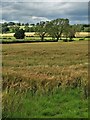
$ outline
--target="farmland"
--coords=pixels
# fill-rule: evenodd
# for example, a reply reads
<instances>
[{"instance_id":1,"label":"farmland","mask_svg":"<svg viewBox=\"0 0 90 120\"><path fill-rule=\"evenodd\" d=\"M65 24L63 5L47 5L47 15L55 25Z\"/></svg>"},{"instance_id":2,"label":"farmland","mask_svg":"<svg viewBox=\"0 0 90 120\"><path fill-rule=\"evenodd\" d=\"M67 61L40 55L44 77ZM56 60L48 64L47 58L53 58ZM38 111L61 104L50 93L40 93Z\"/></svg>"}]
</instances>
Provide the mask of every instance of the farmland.
<instances>
[{"instance_id":1,"label":"farmland","mask_svg":"<svg viewBox=\"0 0 90 120\"><path fill-rule=\"evenodd\" d=\"M45 42L55 42L56 40L55 38L53 41L52 37L46 35L43 41L41 40L40 36L39 36L34 32L26 32L25 34L25 38L23 39L17 39L14 37L14 33L0 34L0 44L1 42L4 43L27 43L31 42L29 43L34 42L42 42L40 41ZM81 40L79 41L84 40L89 40L89 32L76 32L75 36L77 37L72 39L75 41ZM62 35L64 34L62 34L61 40L59 38L59 42L60 41L65 41L66 38ZM69 38L68 39L69 41Z\"/></svg>"},{"instance_id":2,"label":"farmland","mask_svg":"<svg viewBox=\"0 0 90 120\"><path fill-rule=\"evenodd\" d=\"M90 36L90 33L88 32L76 32L75 36L78 37L83 37ZM0 37L13 37L14 33L7 33L1 34L0 32ZM25 32L25 35L28 36L35 36L36 35L35 32Z\"/></svg>"},{"instance_id":3,"label":"farmland","mask_svg":"<svg viewBox=\"0 0 90 120\"><path fill-rule=\"evenodd\" d=\"M2 62L3 60L2 66L3 88L2 94L3 94L2 103L3 101L3 117L16 118L87 118L88 116L88 101L87 96L88 88L87 90L88 78L88 41L76 41L72 42L57 42L35 43L13 44L3 44L2 47Z\"/></svg>"},{"instance_id":4,"label":"farmland","mask_svg":"<svg viewBox=\"0 0 90 120\"><path fill-rule=\"evenodd\" d=\"M1 5L0 13L2 13L2 17L0 20L0 48L1 53L0 55L1 61L0 72L1 76L0 87L1 92L0 94L1 112L0 110L1 115L1 119L11 119L15 118L16 120L20 118L22 119L27 118L31 120L34 118L40 119L41 118L54 118L54 119L58 118L62 120L63 118L67 119L77 119L84 120L82 119L89 120L89 80L88 82L89 76L89 53L90 31L90 24L87 17L88 10L89 10L87 6L90 6L87 2L52 2L48 0L48 2L40 2L36 1L36 2L30 1L24 2L20 2L12 0L12 2L1 2L0 7Z\"/></svg>"}]
</instances>

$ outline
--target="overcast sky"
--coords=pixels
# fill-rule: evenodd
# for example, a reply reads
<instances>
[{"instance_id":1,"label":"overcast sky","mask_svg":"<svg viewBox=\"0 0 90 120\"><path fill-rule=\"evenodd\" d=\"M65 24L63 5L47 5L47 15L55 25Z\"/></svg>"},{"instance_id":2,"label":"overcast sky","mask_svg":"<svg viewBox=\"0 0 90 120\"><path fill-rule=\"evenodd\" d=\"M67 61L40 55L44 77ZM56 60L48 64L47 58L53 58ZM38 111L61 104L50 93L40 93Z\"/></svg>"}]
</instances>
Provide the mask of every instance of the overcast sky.
<instances>
[{"instance_id":1,"label":"overcast sky","mask_svg":"<svg viewBox=\"0 0 90 120\"><path fill-rule=\"evenodd\" d=\"M83 0L80 3L81 0L78 1L80 2L70 0L57 0L54 2L52 2L56 0L23 0L22 1L21 3L21 0L3 0L0 5L0 14L2 14L2 17L1 15L0 20L1 18L0 23L1 21L6 22L4 21L8 22L13 21L13 22L30 23L36 23L42 21L46 21L58 18L67 18L69 19L71 24L78 23L88 23L88 0ZM42 1L44 2L39 2Z\"/></svg>"}]
</instances>

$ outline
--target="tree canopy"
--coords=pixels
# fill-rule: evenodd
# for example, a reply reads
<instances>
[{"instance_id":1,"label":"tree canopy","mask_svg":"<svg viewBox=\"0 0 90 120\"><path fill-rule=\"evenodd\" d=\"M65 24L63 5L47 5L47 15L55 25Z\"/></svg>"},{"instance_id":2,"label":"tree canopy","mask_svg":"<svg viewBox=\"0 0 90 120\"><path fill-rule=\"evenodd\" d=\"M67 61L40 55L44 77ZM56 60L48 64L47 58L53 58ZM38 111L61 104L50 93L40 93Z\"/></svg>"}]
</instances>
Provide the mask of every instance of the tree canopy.
<instances>
[{"instance_id":1,"label":"tree canopy","mask_svg":"<svg viewBox=\"0 0 90 120\"><path fill-rule=\"evenodd\" d=\"M45 36L47 32L46 26L46 22L41 21L41 22L36 25L36 31L37 33L40 37L43 42Z\"/></svg>"},{"instance_id":2,"label":"tree canopy","mask_svg":"<svg viewBox=\"0 0 90 120\"><path fill-rule=\"evenodd\" d=\"M24 39L25 35L25 31L23 29L19 29L15 32L14 37L17 39Z\"/></svg>"}]
</instances>

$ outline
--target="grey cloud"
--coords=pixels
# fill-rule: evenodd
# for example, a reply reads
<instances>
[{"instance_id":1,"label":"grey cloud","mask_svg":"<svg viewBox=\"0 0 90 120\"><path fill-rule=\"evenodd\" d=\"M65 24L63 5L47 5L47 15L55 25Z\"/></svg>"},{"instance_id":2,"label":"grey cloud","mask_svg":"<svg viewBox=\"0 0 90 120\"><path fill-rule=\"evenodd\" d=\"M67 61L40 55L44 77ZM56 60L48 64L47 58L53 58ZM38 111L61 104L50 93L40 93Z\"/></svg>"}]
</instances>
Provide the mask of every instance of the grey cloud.
<instances>
[{"instance_id":1,"label":"grey cloud","mask_svg":"<svg viewBox=\"0 0 90 120\"><path fill-rule=\"evenodd\" d=\"M50 2L52 3L44 2L17 2L13 1L15 2L2 2L2 19L6 21L16 21L23 22L27 23L25 22L35 23L39 22L41 20L49 20L59 18L69 18L71 22L72 20L73 22L73 23L78 20L82 22L83 24L83 22L87 22L87 17L85 16L88 16L88 3L86 2L82 3L84 2ZM29 16L33 16L37 18L35 19L33 19Z\"/></svg>"},{"instance_id":2,"label":"grey cloud","mask_svg":"<svg viewBox=\"0 0 90 120\"><path fill-rule=\"evenodd\" d=\"M76 0L42 0L44 1L40 0L4 0L1 2L88 2L88 0L78 0L80 1Z\"/></svg>"}]
</instances>

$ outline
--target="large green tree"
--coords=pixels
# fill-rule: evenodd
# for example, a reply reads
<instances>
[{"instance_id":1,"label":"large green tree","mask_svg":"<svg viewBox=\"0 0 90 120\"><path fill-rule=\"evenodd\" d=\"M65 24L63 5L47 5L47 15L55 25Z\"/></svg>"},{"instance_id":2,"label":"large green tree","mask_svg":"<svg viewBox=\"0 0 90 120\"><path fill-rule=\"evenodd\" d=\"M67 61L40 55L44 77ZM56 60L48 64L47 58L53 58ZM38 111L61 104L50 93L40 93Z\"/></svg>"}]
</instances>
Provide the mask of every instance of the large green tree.
<instances>
[{"instance_id":1,"label":"large green tree","mask_svg":"<svg viewBox=\"0 0 90 120\"><path fill-rule=\"evenodd\" d=\"M74 37L75 39L76 32L80 32L82 28L82 25L76 24L72 25L70 25L66 26L63 33L64 37L66 37L65 41L72 41L73 39ZM67 39L68 37L69 39L70 40Z\"/></svg>"},{"instance_id":2,"label":"large green tree","mask_svg":"<svg viewBox=\"0 0 90 120\"><path fill-rule=\"evenodd\" d=\"M80 33L79 32L81 31L81 27L83 26L76 24L72 25L69 27L69 37L71 41L74 37L75 39L76 32Z\"/></svg>"},{"instance_id":3,"label":"large green tree","mask_svg":"<svg viewBox=\"0 0 90 120\"><path fill-rule=\"evenodd\" d=\"M49 22L48 22L47 26L47 30L50 36L52 36L52 38L56 38L58 42L59 38L61 39L61 36L65 28L65 25L66 27L69 23L69 20L67 19L62 19L58 18L60 19L53 20Z\"/></svg>"},{"instance_id":4,"label":"large green tree","mask_svg":"<svg viewBox=\"0 0 90 120\"><path fill-rule=\"evenodd\" d=\"M64 30L63 34L66 39L64 41L68 42L67 41L72 41L75 36L76 30L75 26L69 26L71 25L67 26ZM68 39L69 37L69 40Z\"/></svg>"},{"instance_id":5,"label":"large green tree","mask_svg":"<svg viewBox=\"0 0 90 120\"><path fill-rule=\"evenodd\" d=\"M39 36L40 36L41 40L42 41L43 41L45 36L47 32L46 26L46 22L41 21L41 22L36 25L36 31Z\"/></svg>"}]
</instances>

